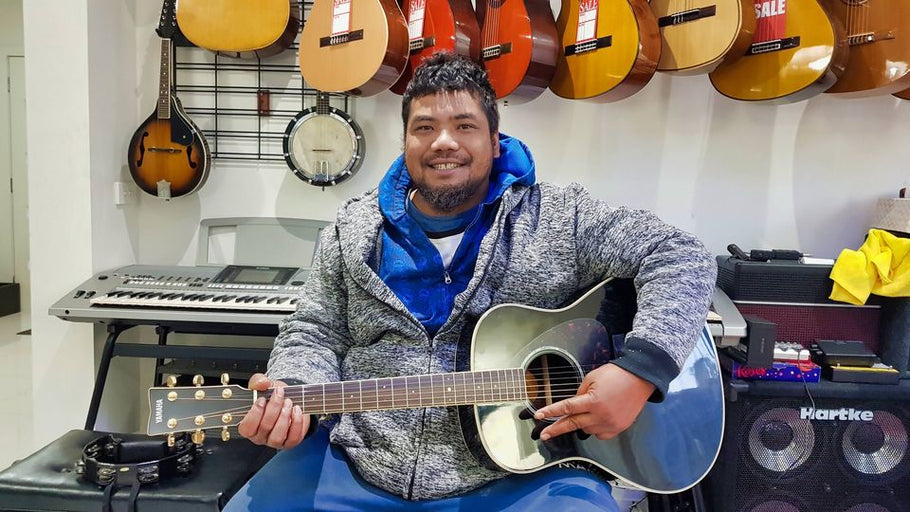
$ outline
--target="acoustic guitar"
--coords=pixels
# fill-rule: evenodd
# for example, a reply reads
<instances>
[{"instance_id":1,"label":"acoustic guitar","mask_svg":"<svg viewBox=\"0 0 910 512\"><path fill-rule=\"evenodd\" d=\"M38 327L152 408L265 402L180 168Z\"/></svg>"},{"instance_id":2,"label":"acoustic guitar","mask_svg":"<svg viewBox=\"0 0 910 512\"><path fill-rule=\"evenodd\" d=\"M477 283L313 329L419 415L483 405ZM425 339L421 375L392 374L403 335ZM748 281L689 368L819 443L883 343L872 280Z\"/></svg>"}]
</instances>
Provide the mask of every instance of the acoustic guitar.
<instances>
[{"instance_id":1,"label":"acoustic guitar","mask_svg":"<svg viewBox=\"0 0 910 512\"><path fill-rule=\"evenodd\" d=\"M299 40L299 65L301 73L310 86L318 90L328 92L341 92L358 96L370 96L386 90L399 79L408 61L409 43L407 24L401 10L395 0L317 0L308 16Z\"/></svg>"},{"instance_id":2,"label":"acoustic guitar","mask_svg":"<svg viewBox=\"0 0 910 512\"><path fill-rule=\"evenodd\" d=\"M723 61L742 57L752 41L756 20L753 0L651 0L650 5L658 20L662 44L661 56L657 71L683 75L692 75L708 73L717 67Z\"/></svg>"},{"instance_id":3,"label":"acoustic guitar","mask_svg":"<svg viewBox=\"0 0 910 512\"><path fill-rule=\"evenodd\" d=\"M850 53L844 73L827 92L847 97L863 97L895 93L910 88L910 3L900 0L822 0L823 4L836 19L845 27Z\"/></svg>"},{"instance_id":4,"label":"acoustic guitar","mask_svg":"<svg viewBox=\"0 0 910 512\"><path fill-rule=\"evenodd\" d=\"M473 61L479 61L480 51L479 26L470 0L402 0L402 10L408 24L410 56L406 67L400 78L390 89L393 93L402 95L411 79L415 70L426 58L439 51L446 51L470 57Z\"/></svg>"},{"instance_id":5,"label":"acoustic guitar","mask_svg":"<svg viewBox=\"0 0 910 512\"><path fill-rule=\"evenodd\" d=\"M293 44L300 27L299 9L296 1L282 0L219 0L215 3L211 0L180 0L177 5L177 21L181 31L188 40L199 47L211 50L225 56L251 58L263 58L279 53Z\"/></svg>"},{"instance_id":6,"label":"acoustic guitar","mask_svg":"<svg viewBox=\"0 0 910 512\"><path fill-rule=\"evenodd\" d=\"M549 0L477 0L477 16L481 31L481 58L497 97L516 104L532 100L546 90L555 72L558 47L558 36Z\"/></svg>"},{"instance_id":7,"label":"acoustic guitar","mask_svg":"<svg viewBox=\"0 0 910 512\"><path fill-rule=\"evenodd\" d=\"M733 99L748 101L766 101L774 103L786 103L804 100L821 93L830 88L843 73L850 53L843 28L817 0L755 0L757 23L753 41L742 58L722 64L709 75L712 84L718 92Z\"/></svg>"},{"instance_id":8,"label":"acoustic guitar","mask_svg":"<svg viewBox=\"0 0 910 512\"><path fill-rule=\"evenodd\" d=\"M599 101L616 101L627 97L637 92L647 84L656 70L661 51L660 35L656 18L645 0L562 0L562 6L556 23L561 42L555 75L550 85L551 91L562 97L572 99L589 99Z\"/></svg>"},{"instance_id":9,"label":"acoustic guitar","mask_svg":"<svg viewBox=\"0 0 910 512\"><path fill-rule=\"evenodd\" d=\"M676 493L693 486L705 476L715 462L723 435L724 400L716 351L711 336L704 327L678 377L672 381L663 402L647 404L630 428L610 440L566 434L544 441L531 437L536 422L522 413L534 411L550 403L574 396L586 373L609 361L615 351L614 342L630 329L635 308L634 287L627 281L608 280L590 290L574 303L562 309L546 310L515 304L494 306L481 317L470 340L459 349L455 372L292 386L284 387L285 395L308 414L364 413L381 410L457 406L465 442L480 462L495 469L525 474L571 460L591 464L638 487L656 493ZM148 435L171 435L192 431L195 443L205 438L204 429L220 429L223 439L230 438L228 427L237 426L258 396L270 397L271 390L260 392L229 384L224 377L220 386L150 388Z\"/></svg>"},{"instance_id":10,"label":"acoustic guitar","mask_svg":"<svg viewBox=\"0 0 910 512\"><path fill-rule=\"evenodd\" d=\"M135 132L130 141L127 156L130 173L137 185L146 193L165 199L186 195L196 191L206 182L210 167L210 151L204 135L186 114L174 91L171 72L173 46L171 38L176 35L177 29L173 0L165 0L157 33L161 38L160 49L159 95L156 109Z\"/></svg>"}]
</instances>

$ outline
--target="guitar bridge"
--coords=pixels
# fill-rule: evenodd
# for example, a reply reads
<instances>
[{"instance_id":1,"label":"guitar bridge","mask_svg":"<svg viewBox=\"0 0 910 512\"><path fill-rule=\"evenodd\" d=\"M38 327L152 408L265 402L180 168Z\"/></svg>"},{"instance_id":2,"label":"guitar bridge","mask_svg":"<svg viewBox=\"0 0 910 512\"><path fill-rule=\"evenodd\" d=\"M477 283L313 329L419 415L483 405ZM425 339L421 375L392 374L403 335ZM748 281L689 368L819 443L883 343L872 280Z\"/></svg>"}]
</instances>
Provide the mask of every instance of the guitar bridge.
<instances>
[{"instance_id":1,"label":"guitar bridge","mask_svg":"<svg viewBox=\"0 0 910 512\"><path fill-rule=\"evenodd\" d=\"M800 37L798 36L788 38L778 39L756 43L753 43L747 51L745 56L761 54L789 49L797 47L800 45Z\"/></svg>"},{"instance_id":2,"label":"guitar bridge","mask_svg":"<svg viewBox=\"0 0 910 512\"><path fill-rule=\"evenodd\" d=\"M431 36L429 37L412 39L409 43L409 49L410 53L415 53L424 49L429 48L435 46L435 36Z\"/></svg>"},{"instance_id":3,"label":"guitar bridge","mask_svg":"<svg viewBox=\"0 0 910 512\"><path fill-rule=\"evenodd\" d=\"M714 5L692 9L676 13L659 18L658 23L659 27L672 26L681 24L716 15L716 6Z\"/></svg>"},{"instance_id":4,"label":"guitar bridge","mask_svg":"<svg viewBox=\"0 0 910 512\"><path fill-rule=\"evenodd\" d=\"M886 40L895 38L894 32L890 30L886 31L875 31L858 34L850 35L847 38L849 46L855 46L873 43L877 41Z\"/></svg>"},{"instance_id":5,"label":"guitar bridge","mask_svg":"<svg viewBox=\"0 0 910 512\"><path fill-rule=\"evenodd\" d=\"M503 55L511 53L512 49L512 43L508 42L483 48L482 53L482 60L491 60L499 57Z\"/></svg>"},{"instance_id":6,"label":"guitar bridge","mask_svg":"<svg viewBox=\"0 0 910 512\"><path fill-rule=\"evenodd\" d=\"M612 35L573 44L565 47L564 52L565 56L568 56L580 54L611 46L612 44Z\"/></svg>"},{"instance_id":7,"label":"guitar bridge","mask_svg":"<svg viewBox=\"0 0 910 512\"><path fill-rule=\"evenodd\" d=\"M363 39L363 29L358 29L358 30L336 35L319 38L319 47L333 46Z\"/></svg>"}]
</instances>

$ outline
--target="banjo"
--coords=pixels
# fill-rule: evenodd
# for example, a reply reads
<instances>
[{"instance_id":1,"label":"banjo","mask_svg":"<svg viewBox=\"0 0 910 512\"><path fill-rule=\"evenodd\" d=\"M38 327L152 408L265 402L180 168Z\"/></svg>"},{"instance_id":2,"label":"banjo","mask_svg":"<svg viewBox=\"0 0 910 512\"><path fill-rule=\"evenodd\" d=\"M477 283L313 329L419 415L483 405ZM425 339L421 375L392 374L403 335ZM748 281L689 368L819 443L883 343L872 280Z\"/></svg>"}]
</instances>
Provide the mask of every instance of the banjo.
<instances>
[{"instance_id":1,"label":"banjo","mask_svg":"<svg viewBox=\"0 0 910 512\"><path fill-rule=\"evenodd\" d=\"M288 125L283 138L283 155L290 168L298 178L313 185L322 187L335 185L351 177L360 168L365 154L365 144L362 130L349 114L342 110L329 106L329 93L319 92L317 96L317 104L298 113Z\"/></svg>"}]
</instances>

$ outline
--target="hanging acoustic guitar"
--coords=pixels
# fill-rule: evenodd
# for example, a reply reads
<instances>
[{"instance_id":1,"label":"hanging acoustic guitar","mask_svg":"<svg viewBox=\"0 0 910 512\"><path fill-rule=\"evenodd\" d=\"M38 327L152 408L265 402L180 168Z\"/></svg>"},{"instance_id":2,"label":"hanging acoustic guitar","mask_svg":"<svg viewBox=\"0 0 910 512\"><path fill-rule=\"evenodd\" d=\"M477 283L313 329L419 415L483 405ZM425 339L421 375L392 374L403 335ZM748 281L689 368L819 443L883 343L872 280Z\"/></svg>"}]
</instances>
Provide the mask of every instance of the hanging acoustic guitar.
<instances>
[{"instance_id":1,"label":"hanging acoustic guitar","mask_svg":"<svg viewBox=\"0 0 910 512\"><path fill-rule=\"evenodd\" d=\"M173 44L171 40L177 32L176 19L172 0L165 0L157 33L161 37L159 85L159 96L156 109L134 133L128 148L128 164L132 178L144 192L165 199L186 195L198 190L207 179L210 167L210 154L207 142L202 133L185 113L173 90L171 70Z\"/></svg>"},{"instance_id":2,"label":"hanging acoustic guitar","mask_svg":"<svg viewBox=\"0 0 910 512\"><path fill-rule=\"evenodd\" d=\"M361 129L348 113L342 110L329 106L329 93L318 92L316 106L300 111L288 125L283 138L283 153L287 163L295 175L302 180L313 185L322 187L335 185L350 178L361 166L365 152L364 136Z\"/></svg>"},{"instance_id":3,"label":"hanging acoustic guitar","mask_svg":"<svg viewBox=\"0 0 910 512\"><path fill-rule=\"evenodd\" d=\"M216 2L209 0L180 0L177 6L177 21L183 35L195 45L230 57L263 58L279 53L293 44L300 26L298 2L285 0L220 0Z\"/></svg>"}]
</instances>

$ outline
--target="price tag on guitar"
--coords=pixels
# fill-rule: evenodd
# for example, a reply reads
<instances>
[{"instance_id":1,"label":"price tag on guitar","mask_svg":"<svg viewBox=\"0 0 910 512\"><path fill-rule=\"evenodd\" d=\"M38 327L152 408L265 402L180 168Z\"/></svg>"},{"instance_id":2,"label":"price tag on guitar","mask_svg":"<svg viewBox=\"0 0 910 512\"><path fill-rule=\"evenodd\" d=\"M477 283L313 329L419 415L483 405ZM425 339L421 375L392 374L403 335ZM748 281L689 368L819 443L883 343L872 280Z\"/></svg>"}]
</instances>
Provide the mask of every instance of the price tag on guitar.
<instances>
[{"instance_id":1,"label":"price tag on guitar","mask_svg":"<svg viewBox=\"0 0 910 512\"><path fill-rule=\"evenodd\" d=\"M595 39L596 35L596 29L598 6L598 0L588 0L586 1L581 1L579 5L579 12L576 36L576 44Z\"/></svg>"},{"instance_id":2,"label":"price tag on guitar","mask_svg":"<svg viewBox=\"0 0 910 512\"><path fill-rule=\"evenodd\" d=\"M409 37L412 40L419 39L423 36L424 18L425 16L426 0L410 0L409 5L408 27Z\"/></svg>"},{"instance_id":3,"label":"price tag on guitar","mask_svg":"<svg viewBox=\"0 0 910 512\"><path fill-rule=\"evenodd\" d=\"M334 0L332 27L331 36L346 34L350 31L351 4L351 0Z\"/></svg>"}]
</instances>

